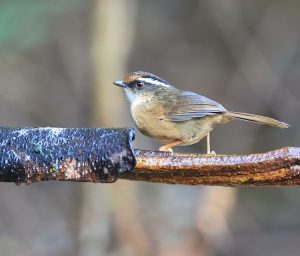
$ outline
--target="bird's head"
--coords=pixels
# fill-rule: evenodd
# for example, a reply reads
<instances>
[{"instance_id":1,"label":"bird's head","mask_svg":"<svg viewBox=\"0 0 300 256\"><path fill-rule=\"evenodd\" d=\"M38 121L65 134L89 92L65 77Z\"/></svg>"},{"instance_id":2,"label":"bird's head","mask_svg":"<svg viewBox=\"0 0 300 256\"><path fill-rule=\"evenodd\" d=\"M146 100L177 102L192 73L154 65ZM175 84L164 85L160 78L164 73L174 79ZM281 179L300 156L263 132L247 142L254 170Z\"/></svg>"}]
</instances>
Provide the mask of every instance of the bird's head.
<instances>
[{"instance_id":1,"label":"bird's head","mask_svg":"<svg viewBox=\"0 0 300 256\"><path fill-rule=\"evenodd\" d=\"M141 71L135 71L137 72L132 72L126 75L123 79L124 80L115 81L114 84L125 89L126 94L129 101L132 104L134 100L140 99L141 97L144 98L151 98L157 91L166 90L174 88L174 87L164 80L157 76L153 74L147 72Z\"/></svg>"}]
</instances>

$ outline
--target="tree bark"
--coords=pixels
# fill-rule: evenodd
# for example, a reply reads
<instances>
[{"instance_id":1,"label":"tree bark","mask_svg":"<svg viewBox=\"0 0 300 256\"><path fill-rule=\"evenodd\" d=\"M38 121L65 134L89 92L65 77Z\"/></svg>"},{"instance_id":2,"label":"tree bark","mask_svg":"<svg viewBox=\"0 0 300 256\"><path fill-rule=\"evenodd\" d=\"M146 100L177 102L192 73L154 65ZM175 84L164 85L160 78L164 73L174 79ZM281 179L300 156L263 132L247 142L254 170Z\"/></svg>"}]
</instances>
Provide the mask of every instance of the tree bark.
<instances>
[{"instance_id":1,"label":"tree bark","mask_svg":"<svg viewBox=\"0 0 300 256\"><path fill-rule=\"evenodd\" d=\"M300 185L300 148L292 147L286 147L281 149L275 150L269 152L245 155L210 155L188 154L177 154L171 155L168 153L144 151L136 150L135 154L137 162L134 170L121 177L125 179L160 183L173 184L198 185L242 186L283 185Z\"/></svg>"}]
</instances>

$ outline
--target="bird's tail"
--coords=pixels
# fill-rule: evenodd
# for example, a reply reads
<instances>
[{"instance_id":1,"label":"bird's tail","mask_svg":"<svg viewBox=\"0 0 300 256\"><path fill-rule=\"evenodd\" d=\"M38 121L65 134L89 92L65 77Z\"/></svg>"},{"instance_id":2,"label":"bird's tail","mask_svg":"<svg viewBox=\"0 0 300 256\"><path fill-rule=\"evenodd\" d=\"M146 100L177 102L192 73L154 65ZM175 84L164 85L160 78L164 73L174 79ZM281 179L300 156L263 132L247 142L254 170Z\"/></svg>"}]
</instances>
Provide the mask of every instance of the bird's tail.
<instances>
[{"instance_id":1,"label":"bird's tail","mask_svg":"<svg viewBox=\"0 0 300 256\"><path fill-rule=\"evenodd\" d=\"M245 113L239 112L233 112L229 111L225 113L225 116L230 118L243 120L271 126L279 128L288 128L290 125L286 123L282 122L272 118L258 115L254 114Z\"/></svg>"}]
</instances>

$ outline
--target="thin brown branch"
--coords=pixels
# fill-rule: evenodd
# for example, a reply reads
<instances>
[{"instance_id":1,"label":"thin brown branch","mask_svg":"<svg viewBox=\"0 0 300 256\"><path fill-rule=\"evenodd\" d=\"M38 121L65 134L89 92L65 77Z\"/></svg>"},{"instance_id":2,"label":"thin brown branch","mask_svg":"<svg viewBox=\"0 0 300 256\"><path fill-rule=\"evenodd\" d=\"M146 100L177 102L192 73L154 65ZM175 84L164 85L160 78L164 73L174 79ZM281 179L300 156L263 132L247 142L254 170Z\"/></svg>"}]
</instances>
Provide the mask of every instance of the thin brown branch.
<instances>
[{"instance_id":1,"label":"thin brown branch","mask_svg":"<svg viewBox=\"0 0 300 256\"><path fill-rule=\"evenodd\" d=\"M135 169L121 178L125 179L152 182L169 184L204 185L237 186L254 185L254 186L273 185L300 185L300 148L289 147L284 148L264 153L244 155L217 155L213 156L209 155L189 154L177 154L172 155L168 153L145 151L136 150L135 154L137 162Z\"/></svg>"}]
</instances>

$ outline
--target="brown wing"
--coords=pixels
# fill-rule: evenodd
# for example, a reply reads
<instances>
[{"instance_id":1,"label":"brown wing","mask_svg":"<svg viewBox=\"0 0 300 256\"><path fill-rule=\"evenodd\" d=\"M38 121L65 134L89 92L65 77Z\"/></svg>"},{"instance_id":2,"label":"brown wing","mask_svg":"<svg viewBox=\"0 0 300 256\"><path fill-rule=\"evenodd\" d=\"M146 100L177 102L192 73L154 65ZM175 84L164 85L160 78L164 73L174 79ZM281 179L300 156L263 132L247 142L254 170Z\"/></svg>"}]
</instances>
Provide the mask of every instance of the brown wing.
<instances>
[{"instance_id":1,"label":"brown wing","mask_svg":"<svg viewBox=\"0 0 300 256\"><path fill-rule=\"evenodd\" d=\"M180 93L178 94L176 103L166 116L165 119L172 121L187 121L195 118L199 118L218 114L226 112L226 109L220 104L208 98L189 91L180 91Z\"/></svg>"}]
</instances>

